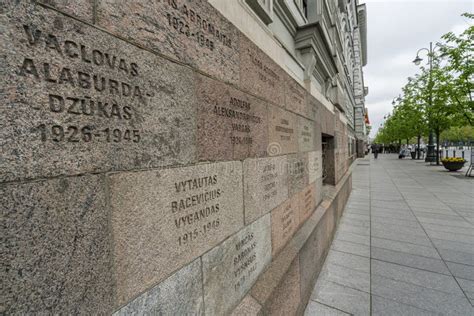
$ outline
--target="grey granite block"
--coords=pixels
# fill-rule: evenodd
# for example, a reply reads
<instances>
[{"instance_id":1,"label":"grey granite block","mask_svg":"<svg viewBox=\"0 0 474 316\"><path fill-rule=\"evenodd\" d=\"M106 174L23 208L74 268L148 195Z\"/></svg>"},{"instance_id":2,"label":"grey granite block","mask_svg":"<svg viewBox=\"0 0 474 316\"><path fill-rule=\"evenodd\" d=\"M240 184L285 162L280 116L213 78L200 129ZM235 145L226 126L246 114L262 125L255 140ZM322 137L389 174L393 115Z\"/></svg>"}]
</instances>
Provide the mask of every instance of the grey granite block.
<instances>
[{"instance_id":1,"label":"grey granite block","mask_svg":"<svg viewBox=\"0 0 474 316\"><path fill-rule=\"evenodd\" d=\"M473 261L473 265L469 265L451 262L446 262L450 271L455 277L459 277L464 279L468 279L474 281L474 263Z\"/></svg>"},{"instance_id":2,"label":"grey granite block","mask_svg":"<svg viewBox=\"0 0 474 316\"><path fill-rule=\"evenodd\" d=\"M351 314L342 311L323 304L310 300L306 308L304 315L307 316L342 316L349 315Z\"/></svg>"},{"instance_id":3,"label":"grey granite block","mask_svg":"<svg viewBox=\"0 0 474 316\"><path fill-rule=\"evenodd\" d=\"M354 270L367 273L370 273L370 259L366 257L362 257L357 255L346 253L334 250L330 250L326 259L327 264L334 264Z\"/></svg>"},{"instance_id":4,"label":"grey granite block","mask_svg":"<svg viewBox=\"0 0 474 316\"><path fill-rule=\"evenodd\" d=\"M334 240L338 240L351 242L360 244L368 246L370 246L370 237L368 236L359 235L348 232L338 231L335 236Z\"/></svg>"},{"instance_id":5,"label":"grey granite block","mask_svg":"<svg viewBox=\"0 0 474 316\"><path fill-rule=\"evenodd\" d=\"M205 312L208 315L222 315L227 314L235 307L250 289L260 274L270 262L272 249L271 240L271 231L270 214L267 214L241 230L202 256L203 268L203 277Z\"/></svg>"},{"instance_id":6,"label":"grey granite block","mask_svg":"<svg viewBox=\"0 0 474 316\"><path fill-rule=\"evenodd\" d=\"M0 248L2 255L2 268L0 274L2 282L2 295L1 312L11 315L16 314L30 315L41 314L106 314L111 312L113 301L113 290L111 252L111 234L104 190L105 182L101 176L80 176L82 177L63 178L24 183L0 184L0 207L2 230L2 242Z\"/></svg>"},{"instance_id":7,"label":"grey granite block","mask_svg":"<svg viewBox=\"0 0 474 316\"><path fill-rule=\"evenodd\" d=\"M383 277L376 275L371 277L372 283L372 294L397 301L398 302L445 315L471 315L474 311L467 298L463 295L452 295L448 293L435 290Z\"/></svg>"},{"instance_id":8,"label":"grey granite block","mask_svg":"<svg viewBox=\"0 0 474 316\"><path fill-rule=\"evenodd\" d=\"M474 254L465 252L448 249L441 248L437 248L441 256L445 261L449 261L470 265L474 265Z\"/></svg>"},{"instance_id":9,"label":"grey granite block","mask_svg":"<svg viewBox=\"0 0 474 316\"><path fill-rule=\"evenodd\" d=\"M169 277L162 282L143 293L116 312L113 316L138 315L203 315L202 277L201 268L201 260L198 258Z\"/></svg>"},{"instance_id":10,"label":"grey granite block","mask_svg":"<svg viewBox=\"0 0 474 316\"><path fill-rule=\"evenodd\" d=\"M450 275L445 275L413 268L391 263L371 259L371 271L372 275L376 275L420 286L455 295L462 295L462 293L454 278Z\"/></svg>"},{"instance_id":11,"label":"grey granite block","mask_svg":"<svg viewBox=\"0 0 474 316\"><path fill-rule=\"evenodd\" d=\"M322 281L317 283L311 297L311 300L330 306L354 315L369 315L370 311L370 294L365 292L346 287L329 281Z\"/></svg>"},{"instance_id":12,"label":"grey granite block","mask_svg":"<svg viewBox=\"0 0 474 316\"><path fill-rule=\"evenodd\" d=\"M432 316L439 315L439 313L422 309L398 302L394 300L389 299L374 295L372 295L372 315L395 316L403 315L406 316Z\"/></svg>"},{"instance_id":13,"label":"grey granite block","mask_svg":"<svg viewBox=\"0 0 474 316\"><path fill-rule=\"evenodd\" d=\"M367 272L363 272L328 262L324 267L319 276L317 281L321 280L333 282L343 286L362 291L369 293L370 291L370 274Z\"/></svg>"},{"instance_id":14,"label":"grey granite block","mask_svg":"<svg viewBox=\"0 0 474 316\"><path fill-rule=\"evenodd\" d=\"M396 241L374 237L371 237L371 247L377 247L395 251L403 252L411 254L419 255L433 258L440 259L438 253L434 247L429 247L407 243L405 242Z\"/></svg>"},{"instance_id":15,"label":"grey granite block","mask_svg":"<svg viewBox=\"0 0 474 316\"><path fill-rule=\"evenodd\" d=\"M381 229L375 225L374 226L376 227L372 227L371 234L374 237L393 240L398 241L415 244L429 247L433 247L431 242L426 235L415 235L407 232L403 233L403 234L394 230L389 230Z\"/></svg>"},{"instance_id":16,"label":"grey granite block","mask_svg":"<svg viewBox=\"0 0 474 316\"><path fill-rule=\"evenodd\" d=\"M430 258L407 253L380 248L376 247L371 247L371 254L372 258L382 261L390 262L402 265L411 267L430 271L443 274L450 275L450 273L443 261L439 259Z\"/></svg>"},{"instance_id":17,"label":"grey granite block","mask_svg":"<svg viewBox=\"0 0 474 316\"><path fill-rule=\"evenodd\" d=\"M350 253L361 256L369 257L370 255L370 247L368 246L350 242L342 241L338 240L340 241L333 241L331 248L332 249L343 252Z\"/></svg>"}]
</instances>

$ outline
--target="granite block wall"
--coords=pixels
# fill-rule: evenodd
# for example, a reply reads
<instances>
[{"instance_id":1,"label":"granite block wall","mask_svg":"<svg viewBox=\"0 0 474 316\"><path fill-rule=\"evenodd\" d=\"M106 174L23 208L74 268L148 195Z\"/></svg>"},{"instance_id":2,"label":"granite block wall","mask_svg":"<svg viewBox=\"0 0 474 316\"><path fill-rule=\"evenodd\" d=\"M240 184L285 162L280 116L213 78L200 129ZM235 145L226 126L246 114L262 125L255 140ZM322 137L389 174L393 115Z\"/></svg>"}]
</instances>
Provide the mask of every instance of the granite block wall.
<instances>
[{"instance_id":1,"label":"granite block wall","mask_svg":"<svg viewBox=\"0 0 474 316\"><path fill-rule=\"evenodd\" d=\"M148 0L128 1L122 0L32 1L34 0L0 2L0 87L0 208L2 212L2 295L0 311L6 314L225 314L275 314L284 310L291 314L301 314L323 261L351 183L345 126L326 108L206 1ZM329 161L336 173L334 187L323 186L321 132L337 137L333 160Z\"/></svg>"}]
</instances>

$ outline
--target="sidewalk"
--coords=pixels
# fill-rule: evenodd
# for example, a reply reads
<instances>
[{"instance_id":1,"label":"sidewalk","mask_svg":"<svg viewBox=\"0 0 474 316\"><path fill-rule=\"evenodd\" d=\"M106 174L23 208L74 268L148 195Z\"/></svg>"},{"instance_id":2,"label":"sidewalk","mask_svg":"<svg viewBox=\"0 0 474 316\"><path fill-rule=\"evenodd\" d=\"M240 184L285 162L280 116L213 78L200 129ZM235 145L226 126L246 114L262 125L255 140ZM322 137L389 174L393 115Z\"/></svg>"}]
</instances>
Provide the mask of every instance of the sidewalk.
<instances>
[{"instance_id":1,"label":"sidewalk","mask_svg":"<svg viewBox=\"0 0 474 316\"><path fill-rule=\"evenodd\" d=\"M412 160L399 160L396 155L383 154L376 160L358 160L353 176L353 190L342 218L336 235L305 312L306 315L474 315L474 179L451 175L440 167L430 167Z\"/></svg>"}]
</instances>

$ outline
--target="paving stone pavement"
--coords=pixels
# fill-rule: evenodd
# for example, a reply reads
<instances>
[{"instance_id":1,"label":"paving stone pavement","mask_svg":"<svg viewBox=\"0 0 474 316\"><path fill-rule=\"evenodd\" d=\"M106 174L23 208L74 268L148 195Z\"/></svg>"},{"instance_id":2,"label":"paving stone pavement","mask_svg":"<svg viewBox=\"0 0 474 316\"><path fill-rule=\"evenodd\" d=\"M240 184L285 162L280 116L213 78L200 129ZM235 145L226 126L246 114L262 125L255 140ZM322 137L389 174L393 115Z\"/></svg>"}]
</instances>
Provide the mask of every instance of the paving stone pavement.
<instances>
[{"instance_id":1,"label":"paving stone pavement","mask_svg":"<svg viewBox=\"0 0 474 316\"><path fill-rule=\"evenodd\" d=\"M474 315L474 179L452 174L437 166L428 166L422 162L405 159L400 161L396 155L379 155L379 159L359 159L353 175L353 191L346 207L333 242L306 309L306 315Z\"/></svg>"}]
</instances>

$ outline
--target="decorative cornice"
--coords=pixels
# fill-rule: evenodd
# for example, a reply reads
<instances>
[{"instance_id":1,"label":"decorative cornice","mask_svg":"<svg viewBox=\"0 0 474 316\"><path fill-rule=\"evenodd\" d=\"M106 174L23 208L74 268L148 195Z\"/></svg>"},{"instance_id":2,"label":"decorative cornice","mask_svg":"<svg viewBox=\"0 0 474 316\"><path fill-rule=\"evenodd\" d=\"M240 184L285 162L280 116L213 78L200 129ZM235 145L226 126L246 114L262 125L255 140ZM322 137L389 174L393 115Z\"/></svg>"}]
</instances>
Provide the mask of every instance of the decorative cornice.
<instances>
[{"instance_id":1,"label":"decorative cornice","mask_svg":"<svg viewBox=\"0 0 474 316\"><path fill-rule=\"evenodd\" d=\"M254 0L245 0L248 6L252 8L252 9L259 18L267 25L273 22L272 15L272 10L273 10L271 1L268 2L267 7L264 7L260 1Z\"/></svg>"},{"instance_id":2,"label":"decorative cornice","mask_svg":"<svg viewBox=\"0 0 474 316\"><path fill-rule=\"evenodd\" d=\"M295 36L298 27L298 23L294 17L291 11L284 0L278 0L274 1L274 7L273 5L274 12L293 36Z\"/></svg>"},{"instance_id":3,"label":"decorative cornice","mask_svg":"<svg viewBox=\"0 0 474 316\"><path fill-rule=\"evenodd\" d=\"M316 59L317 65L324 69L326 76L332 78L337 72L337 67L333 57L332 59L331 45L327 36L326 35L320 22L308 24L298 28L295 38L295 48L301 52L303 51L307 53L309 52L315 55Z\"/></svg>"}]
</instances>

